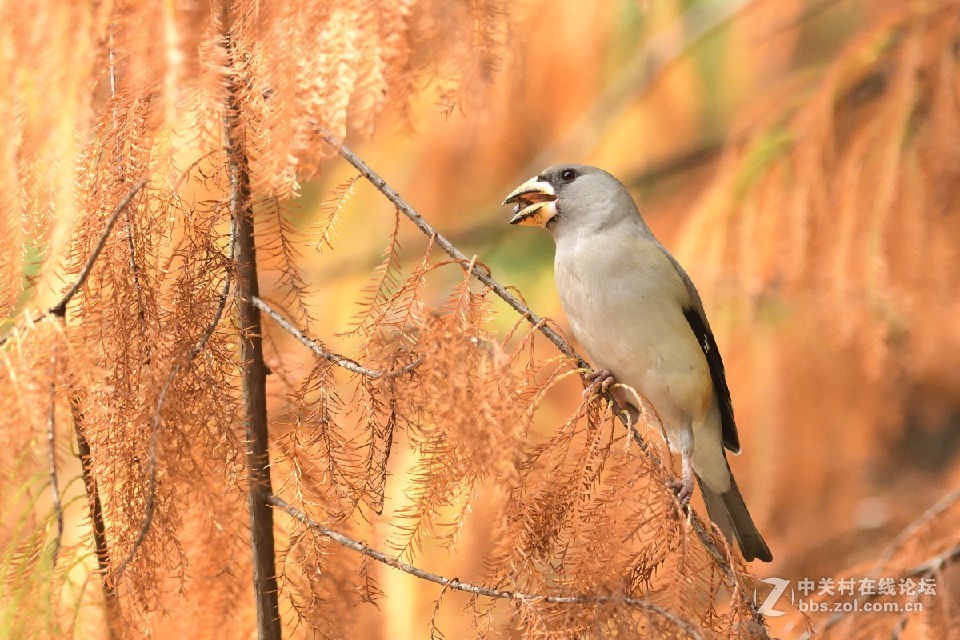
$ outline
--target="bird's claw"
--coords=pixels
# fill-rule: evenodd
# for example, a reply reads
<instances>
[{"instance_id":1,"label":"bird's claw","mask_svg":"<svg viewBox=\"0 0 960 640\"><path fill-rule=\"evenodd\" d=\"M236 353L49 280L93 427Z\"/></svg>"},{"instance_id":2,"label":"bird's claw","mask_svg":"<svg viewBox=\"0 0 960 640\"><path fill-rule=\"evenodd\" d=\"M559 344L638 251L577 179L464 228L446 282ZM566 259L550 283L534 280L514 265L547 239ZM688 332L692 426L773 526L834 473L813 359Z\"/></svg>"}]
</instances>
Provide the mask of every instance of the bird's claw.
<instances>
[{"instance_id":1,"label":"bird's claw","mask_svg":"<svg viewBox=\"0 0 960 640\"><path fill-rule=\"evenodd\" d=\"M617 380L609 370L601 369L590 373L586 378L589 382L588 386L583 390L583 398L589 398L599 390L600 393L606 393L609 389Z\"/></svg>"},{"instance_id":2,"label":"bird's claw","mask_svg":"<svg viewBox=\"0 0 960 640\"><path fill-rule=\"evenodd\" d=\"M688 478L686 479L669 481L667 484L668 488L675 492L681 509L685 509L689 503L694 491L694 483L692 478Z\"/></svg>"}]
</instances>

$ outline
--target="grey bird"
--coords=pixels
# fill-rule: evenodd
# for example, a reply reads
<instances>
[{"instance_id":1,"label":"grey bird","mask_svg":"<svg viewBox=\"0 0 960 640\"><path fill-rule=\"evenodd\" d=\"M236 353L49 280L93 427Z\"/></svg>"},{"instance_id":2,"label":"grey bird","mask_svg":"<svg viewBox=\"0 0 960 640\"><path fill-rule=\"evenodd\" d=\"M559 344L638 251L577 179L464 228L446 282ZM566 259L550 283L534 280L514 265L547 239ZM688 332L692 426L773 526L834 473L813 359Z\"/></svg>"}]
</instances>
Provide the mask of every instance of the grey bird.
<instances>
[{"instance_id":1,"label":"grey bird","mask_svg":"<svg viewBox=\"0 0 960 640\"><path fill-rule=\"evenodd\" d=\"M650 231L627 189L612 175L596 167L574 164L551 167L518 187L503 202L516 205L510 224L545 227L555 239L555 280L569 325L598 370L587 392L599 385L605 390L614 379L639 391L652 405L662 421L672 450L681 453L682 479L673 485L684 508L693 494L694 476L698 481L710 516L731 542L736 539L746 560L773 560L769 548L753 522L728 465L725 449L739 454L740 444L722 361L697 290L684 269ZM634 397L617 388L616 398L638 416Z\"/></svg>"}]
</instances>

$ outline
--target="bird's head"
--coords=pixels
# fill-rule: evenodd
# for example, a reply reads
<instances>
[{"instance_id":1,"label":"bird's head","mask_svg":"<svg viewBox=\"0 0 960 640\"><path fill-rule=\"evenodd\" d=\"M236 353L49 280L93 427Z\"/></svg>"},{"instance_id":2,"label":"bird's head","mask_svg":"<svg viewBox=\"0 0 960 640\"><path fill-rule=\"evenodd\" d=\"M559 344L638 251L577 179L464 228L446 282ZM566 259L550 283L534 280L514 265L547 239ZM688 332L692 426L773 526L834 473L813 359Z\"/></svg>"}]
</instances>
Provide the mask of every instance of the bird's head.
<instances>
[{"instance_id":1,"label":"bird's head","mask_svg":"<svg viewBox=\"0 0 960 640\"><path fill-rule=\"evenodd\" d=\"M637 215L636 205L626 188L613 176L604 170L589 165L565 164L550 167L521 185L508 195L503 204L514 204L514 214L509 223L530 226L539 226L556 233L558 226L583 227L600 227L617 222L624 217Z\"/></svg>"}]
</instances>

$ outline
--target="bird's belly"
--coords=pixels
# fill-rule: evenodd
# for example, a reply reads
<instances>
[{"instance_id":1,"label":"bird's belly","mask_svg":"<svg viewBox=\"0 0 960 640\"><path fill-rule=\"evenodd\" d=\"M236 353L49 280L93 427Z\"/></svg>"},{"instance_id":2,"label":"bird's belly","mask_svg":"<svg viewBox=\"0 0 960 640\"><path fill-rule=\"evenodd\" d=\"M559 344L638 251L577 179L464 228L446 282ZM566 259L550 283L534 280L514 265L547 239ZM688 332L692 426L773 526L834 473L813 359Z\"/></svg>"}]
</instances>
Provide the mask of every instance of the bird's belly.
<instances>
[{"instance_id":1,"label":"bird's belly","mask_svg":"<svg viewBox=\"0 0 960 640\"><path fill-rule=\"evenodd\" d=\"M613 280L600 287L590 287L579 277L567 278L560 297L572 330L596 368L609 370L618 381L635 389L651 403L670 432L685 422L702 420L709 408L712 390L709 380L709 370L701 349L680 308L657 299L631 284L629 294Z\"/></svg>"}]
</instances>

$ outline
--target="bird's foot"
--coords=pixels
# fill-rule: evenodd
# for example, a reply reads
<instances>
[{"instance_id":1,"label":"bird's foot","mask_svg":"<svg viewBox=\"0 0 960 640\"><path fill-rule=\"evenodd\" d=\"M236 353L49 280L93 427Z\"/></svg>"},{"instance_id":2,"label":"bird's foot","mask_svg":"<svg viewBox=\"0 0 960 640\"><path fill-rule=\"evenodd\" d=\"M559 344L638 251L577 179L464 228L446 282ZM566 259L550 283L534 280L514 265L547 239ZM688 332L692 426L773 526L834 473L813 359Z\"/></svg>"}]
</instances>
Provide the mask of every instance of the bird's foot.
<instances>
[{"instance_id":1,"label":"bird's foot","mask_svg":"<svg viewBox=\"0 0 960 640\"><path fill-rule=\"evenodd\" d=\"M675 480L667 482L668 488L675 492L681 510L685 509L689 503L694 491L694 482L693 477L685 477L680 480Z\"/></svg>"},{"instance_id":2,"label":"bird's foot","mask_svg":"<svg viewBox=\"0 0 960 640\"><path fill-rule=\"evenodd\" d=\"M588 398L599 391L601 393L606 393L609 389L617 380L609 370L602 369L591 372L586 378L590 382L583 392L583 397Z\"/></svg>"}]
</instances>

